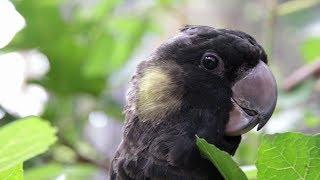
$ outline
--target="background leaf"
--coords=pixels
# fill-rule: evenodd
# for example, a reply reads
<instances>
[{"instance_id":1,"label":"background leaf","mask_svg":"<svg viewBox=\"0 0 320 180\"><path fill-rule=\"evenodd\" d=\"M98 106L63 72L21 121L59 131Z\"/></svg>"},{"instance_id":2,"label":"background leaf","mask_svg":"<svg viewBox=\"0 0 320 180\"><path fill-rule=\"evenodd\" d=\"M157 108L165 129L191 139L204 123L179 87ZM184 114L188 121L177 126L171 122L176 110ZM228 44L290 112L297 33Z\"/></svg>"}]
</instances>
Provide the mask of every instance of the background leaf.
<instances>
[{"instance_id":1,"label":"background leaf","mask_svg":"<svg viewBox=\"0 0 320 180\"><path fill-rule=\"evenodd\" d=\"M265 133L292 131L311 133L319 132L320 123L320 90L319 71L311 74L296 87L288 91L282 88L291 74L312 64L319 58L320 37L319 30L320 0L297 0L272 2L266 1L204 1L166 0L144 1L104 0L78 0L74 1L54 0L1 0L0 15L11 8L12 14L5 15L0 31L12 29L12 33L0 33L0 37L10 40L14 34L18 32L10 44L0 50L0 54L10 52L20 56L8 61L8 67L2 65L0 80L2 80L0 103L0 126L14 121L19 116L38 115L46 119L59 130L57 143L50 151L24 162L24 171L28 174L27 179L70 179L74 175L79 179L88 175L92 171L77 167L85 162L99 169L110 164L114 152L121 140L121 128L124 117L121 110L125 103L125 95L128 83L138 63L148 57L153 50L168 38L176 34L184 24L205 24L219 28L228 28L241 30L253 36L266 50L270 64L279 86L279 97L276 111L268 124L264 129ZM252 132L245 135L233 159L241 166L255 163L263 133ZM256 178L255 172L242 169L248 178ZM16 15L15 8L25 21L14 21ZM107 171L97 171L96 175L106 175ZM35 86L41 88L43 92L32 91ZM21 81L11 80L21 75ZM22 26L13 31L14 24ZM13 3L13 7L1 5ZM8 152L12 155L16 149L12 149ZM34 101L41 102L38 107ZM16 94L27 95L22 97ZM18 61L24 62L19 65Z\"/></svg>"},{"instance_id":2,"label":"background leaf","mask_svg":"<svg viewBox=\"0 0 320 180\"><path fill-rule=\"evenodd\" d=\"M258 154L258 159L256 164L258 171L258 179L275 179L279 180L284 179L320 179L320 173L319 171L320 167L320 135L309 136L299 133L282 133L284 134L265 135L262 141Z\"/></svg>"},{"instance_id":3,"label":"background leaf","mask_svg":"<svg viewBox=\"0 0 320 180\"><path fill-rule=\"evenodd\" d=\"M320 50L319 52L320 44L320 37L314 37L312 38L308 38L310 39L306 40L302 46L301 51L302 51L302 55L305 61L310 63L320 58Z\"/></svg>"},{"instance_id":4,"label":"background leaf","mask_svg":"<svg viewBox=\"0 0 320 180\"><path fill-rule=\"evenodd\" d=\"M230 155L225 152L220 150L212 144L209 144L205 139L197 137L197 141L196 143L201 153L209 160L210 160L223 176L225 179L230 180L235 180L233 179L242 180L246 180L247 178L243 171L240 169L236 162L234 162Z\"/></svg>"},{"instance_id":5,"label":"background leaf","mask_svg":"<svg viewBox=\"0 0 320 180\"><path fill-rule=\"evenodd\" d=\"M257 179L257 168L253 165L249 166L241 166L242 171L243 171L249 180L253 180Z\"/></svg>"},{"instance_id":6,"label":"background leaf","mask_svg":"<svg viewBox=\"0 0 320 180\"><path fill-rule=\"evenodd\" d=\"M14 122L9 124L5 126L0 129L0 172L6 170L15 166L37 155L46 151L50 145L54 143L56 139L55 135L56 129L50 126L48 122L36 117L29 117Z\"/></svg>"},{"instance_id":7,"label":"background leaf","mask_svg":"<svg viewBox=\"0 0 320 180\"><path fill-rule=\"evenodd\" d=\"M106 77L123 65L132 54L134 50L140 43L143 36L149 29L149 22L148 18L135 18L133 15L127 16L114 17L114 10L117 5L121 4L121 0L114 0L102 1L93 7L84 8L79 5L75 5L74 9L70 10L70 15L64 15L61 12L61 7L67 7L66 2L57 0L51 1L44 1L31 0L27 1L13 1L14 5L26 20L27 26L15 36L13 40L6 48L6 50L23 50L36 49L45 54L50 62L50 70L46 78L40 79L38 83L44 86L56 94L71 96L75 94L86 93L98 96L104 90Z\"/></svg>"},{"instance_id":8,"label":"background leaf","mask_svg":"<svg viewBox=\"0 0 320 180\"><path fill-rule=\"evenodd\" d=\"M21 163L16 166L0 172L0 179L3 180L21 180L25 179L23 177L23 164Z\"/></svg>"},{"instance_id":9,"label":"background leaf","mask_svg":"<svg viewBox=\"0 0 320 180\"><path fill-rule=\"evenodd\" d=\"M98 171L97 170L94 166L87 164L81 164L65 166L64 165L52 163L53 164L46 164L48 165L33 168L25 172L25 180L44 179L54 179L61 175L66 177L66 179L71 180L81 180L92 179L93 174Z\"/></svg>"}]
</instances>

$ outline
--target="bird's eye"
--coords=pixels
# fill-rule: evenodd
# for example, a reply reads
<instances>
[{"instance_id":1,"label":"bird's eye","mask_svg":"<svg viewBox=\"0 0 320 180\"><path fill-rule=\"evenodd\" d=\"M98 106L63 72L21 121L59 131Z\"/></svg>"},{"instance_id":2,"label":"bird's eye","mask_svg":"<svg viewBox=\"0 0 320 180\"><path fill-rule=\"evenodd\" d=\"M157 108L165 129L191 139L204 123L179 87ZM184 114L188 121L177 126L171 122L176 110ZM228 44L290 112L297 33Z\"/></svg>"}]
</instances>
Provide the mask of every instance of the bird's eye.
<instances>
[{"instance_id":1,"label":"bird's eye","mask_svg":"<svg viewBox=\"0 0 320 180\"><path fill-rule=\"evenodd\" d=\"M202 59L201 64L203 67L204 68L208 70L212 70L216 68L218 65L219 61L217 57L213 54L205 54Z\"/></svg>"}]
</instances>

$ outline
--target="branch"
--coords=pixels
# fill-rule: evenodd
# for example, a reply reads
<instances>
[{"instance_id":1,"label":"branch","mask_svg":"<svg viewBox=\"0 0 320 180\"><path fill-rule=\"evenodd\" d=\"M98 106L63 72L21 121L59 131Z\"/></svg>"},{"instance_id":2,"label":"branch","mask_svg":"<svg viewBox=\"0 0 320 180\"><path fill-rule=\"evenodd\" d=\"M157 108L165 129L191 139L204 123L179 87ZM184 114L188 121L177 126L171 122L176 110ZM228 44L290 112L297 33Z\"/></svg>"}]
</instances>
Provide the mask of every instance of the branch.
<instances>
[{"instance_id":1,"label":"branch","mask_svg":"<svg viewBox=\"0 0 320 180\"><path fill-rule=\"evenodd\" d=\"M288 77L284 80L283 89L286 91L290 91L300 84L308 78L312 76L315 76L319 74L320 72L320 60L316 60L314 63L308 64L305 65L299 68L295 71Z\"/></svg>"}]
</instances>

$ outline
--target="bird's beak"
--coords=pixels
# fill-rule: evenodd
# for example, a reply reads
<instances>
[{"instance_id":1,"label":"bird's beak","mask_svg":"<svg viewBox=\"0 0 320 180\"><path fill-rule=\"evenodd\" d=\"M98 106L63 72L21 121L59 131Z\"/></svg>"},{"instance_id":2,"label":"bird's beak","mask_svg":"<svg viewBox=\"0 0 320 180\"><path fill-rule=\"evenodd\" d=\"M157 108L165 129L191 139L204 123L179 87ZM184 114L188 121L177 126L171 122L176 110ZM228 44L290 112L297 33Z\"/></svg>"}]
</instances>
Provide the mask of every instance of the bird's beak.
<instances>
[{"instance_id":1,"label":"bird's beak","mask_svg":"<svg viewBox=\"0 0 320 180\"><path fill-rule=\"evenodd\" d=\"M270 118L275 108L277 99L277 87L275 79L272 73L268 67L264 62L260 61L254 68L249 70L249 72L234 84L232 88L233 94L232 98L233 108L230 112L229 121L226 126L225 131L226 136L237 136L245 133L249 131L253 128L258 124L258 130L260 130L267 122Z\"/></svg>"}]
</instances>

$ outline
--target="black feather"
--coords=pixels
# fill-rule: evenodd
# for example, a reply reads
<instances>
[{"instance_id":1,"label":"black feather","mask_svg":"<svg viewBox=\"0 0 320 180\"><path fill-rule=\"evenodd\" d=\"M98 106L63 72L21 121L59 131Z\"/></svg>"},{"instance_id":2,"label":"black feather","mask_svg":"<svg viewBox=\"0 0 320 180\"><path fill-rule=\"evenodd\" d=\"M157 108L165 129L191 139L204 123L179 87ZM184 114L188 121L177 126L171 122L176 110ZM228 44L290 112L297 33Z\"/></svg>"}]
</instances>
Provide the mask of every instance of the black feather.
<instances>
[{"instance_id":1,"label":"black feather","mask_svg":"<svg viewBox=\"0 0 320 180\"><path fill-rule=\"evenodd\" d=\"M142 62L138 67L132 81L127 100L127 105L125 109L126 120L123 139L112 161L110 175L111 179L219 179L223 179L217 169L208 161L201 157L195 143L195 135L204 138L209 142L232 155L234 154L242 137L224 137L224 129L229 117L229 112L232 108L230 99L232 95L231 86L237 76L237 72L248 66L255 66L260 59L267 63L266 54L259 44L250 36L242 32L223 29L217 29L205 26L187 26L181 29L181 33L160 46L152 55L150 60ZM146 70L154 67L159 67L170 76L170 82L178 84L181 89L177 92L182 93L181 107L172 113L168 113L162 120L152 119L141 121L137 108L139 87L141 78L145 75ZM213 52L219 55L223 61L223 65L219 72L209 72L199 68L201 58L205 52ZM175 68L170 68L170 64L175 64L179 66L180 71Z\"/></svg>"}]
</instances>

